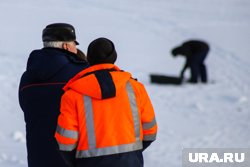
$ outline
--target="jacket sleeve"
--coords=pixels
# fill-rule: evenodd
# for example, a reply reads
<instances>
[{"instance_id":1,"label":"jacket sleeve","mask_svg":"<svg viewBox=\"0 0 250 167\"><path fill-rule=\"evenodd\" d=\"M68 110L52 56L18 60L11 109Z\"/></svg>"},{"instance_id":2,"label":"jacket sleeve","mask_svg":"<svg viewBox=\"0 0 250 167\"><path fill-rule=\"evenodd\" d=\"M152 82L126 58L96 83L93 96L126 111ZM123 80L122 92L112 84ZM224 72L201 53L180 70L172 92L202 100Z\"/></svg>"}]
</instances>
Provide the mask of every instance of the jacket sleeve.
<instances>
[{"instance_id":1,"label":"jacket sleeve","mask_svg":"<svg viewBox=\"0 0 250 167\"><path fill-rule=\"evenodd\" d=\"M157 124L153 107L150 100L148 95L143 85L142 84L141 95L141 104L140 108L141 112L141 119L143 134L143 150L144 150L156 139L157 131Z\"/></svg>"},{"instance_id":2,"label":"jacket sleeve","mask_svg":"<svg viewBox=\"0 0 250 167\"><path fill-rule=\"evenodd\" d=\"M77 112L75 109L75 103L68 92L67 92L62 96L61 103L60 114L58 118L57 128L56 130L55 137L59 146L59 149L66 163L70 166L75 166L75 152L77 145L79 133L78 130Z\"/></svg>"}]
</instances>

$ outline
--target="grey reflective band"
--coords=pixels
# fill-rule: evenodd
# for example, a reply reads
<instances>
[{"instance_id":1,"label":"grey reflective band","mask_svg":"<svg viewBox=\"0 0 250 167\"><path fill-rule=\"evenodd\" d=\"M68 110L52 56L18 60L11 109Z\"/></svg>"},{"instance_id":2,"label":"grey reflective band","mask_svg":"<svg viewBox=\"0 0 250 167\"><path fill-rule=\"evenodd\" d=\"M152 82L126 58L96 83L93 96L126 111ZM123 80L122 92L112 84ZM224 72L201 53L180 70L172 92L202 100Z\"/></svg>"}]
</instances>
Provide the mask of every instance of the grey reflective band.
<instances>
[{"instance_id":1,"label":"grey reflective band","mask_svg":"<svg viewBox=\"0 0 250 167\"><path fill-rule=\"evenodd\" d=\"M88 142L88 150L78 150L76 153L76 158L91 157L92 157L115 154L127 152L134 151L142 149L142 142L140 139L140 124L138 108L136 102L136 98L134 92L134 91L130 82L127 82L126 88L128 96L132 114L135 133L135 139L136 139L134 143L125 144L116 146L112 146L103 148L97 148L96 145L96 139L94 125L94 118L93 114L92 101L91 97L87 96L83 96L84 104L84 109L86 117L87 134Z\"/></svg>"},{"instance_id":2,"label":"grey reflective band","mask_svg":"<svg viewBox=\"0 0 250 167\"><path fill-rule=\"evenodd\" d=\"M144 135L143 137L143 141L154 141L156 138L156 134L150 134L148 135Z\"/></svg>"},{"instance_id":3,"label":"grey reflective band","mask_svg":"<svg viewBox=\"0 0 250 167\"><path fill-rule=\"evenodd\" d=\"M156 125L156 122L155 117L151 122L143 123L142 124L143 130L147 130L150 129Z\"/></svg>"},{"instance_id":4,"label":"grey reflective band","mask_svg":"<svg viewBox=\"0 0 250 167\"><path fill-rule=\"evenodd\" d=\"M134 91L130 82L128 81L126 85L126 88L128 95L130 103L130 105L134 121L134 125L135 133L136 141L140 141L140 126L139 115L138 108L136 103L136 99Z\"/></svg>"},{"instance_id":5,"label":"grey reflective band","mask_svg":"<svg viewBox=\"0 0 250 167\"><path fill-rule=\"evenodd\" d=\"M63 128L59 125L57 125L57 127L56 132L60 134L61 136L73 139L78 139L78 132L73 130L67 130Z\"/></svg>"},{"instance_id":6,"label":"grey reflective band","mask_svg":"<svg viewBox=\"0 0 250 167\"><path fill-rule=\"evenodd\" d=\"M84 98L84 100L85 113L86 119L87 133L89 149L95 149L96 147L96 142L94 126L94 120L93 115L92 102L91 97L87 96L82 97Z\"/></svg>"},{"instance_id":7,"label":"grey reflective band","mask_svg":"<svg viewBox=\"0 0 250 167\"><path fill-rule=\"evenodd\" d=\"M122 153L127 152L138 150L142 149L142 143L141 141L137 141L137 142L130 144L121 145L117 146L113 146L104 148L92 149L88 150L78 151L76 153L76 158L93 157L107 155Z\"/></svg>"},{"instance_id":8,"label":"grey reflective band","mask_svg":"<svg viewBox=\"0 0 250 167\"><path fill-rule=\"evenodd\" d=\"M59 150L64 151L71 151L75 149L77 145L77 143L75 144L62 144L58 142L59 148Z\"/></svg>"}]
</instances>

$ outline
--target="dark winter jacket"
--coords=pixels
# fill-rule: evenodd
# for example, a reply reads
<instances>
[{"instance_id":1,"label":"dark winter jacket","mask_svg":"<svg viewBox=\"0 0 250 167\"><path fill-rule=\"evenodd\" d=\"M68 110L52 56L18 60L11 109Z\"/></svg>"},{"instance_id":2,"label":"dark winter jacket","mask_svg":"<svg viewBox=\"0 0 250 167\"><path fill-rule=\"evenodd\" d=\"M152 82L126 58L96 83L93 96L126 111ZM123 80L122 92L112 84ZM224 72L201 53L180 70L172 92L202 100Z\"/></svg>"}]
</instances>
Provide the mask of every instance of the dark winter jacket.
<instances>
[{"instance_id":1,"label":"dark winter jacket","mask_svg":"<svg viewBox=\"0 0 250 167\"><path fill-rule=\"evenodd\" d=\"M182 55L187 57L191 57L202 52L208 52L209 48L208 44L206 42L195 40L189 40L191 41L187 41L182 44L182 45L177 47L173 49L172 53L174 54L172 55Z\"/></svg>"},{"instance_id":2,"label":"dark winter jacket","mask_svg":"<svg viewBox=\"0 0 250 167\"><path fill-rule=\"evenodd\" d=\"M26 125L26 133L28 157L28 163L29 167L66 167L64 162L58 151L58 146L54 137L57 123L57 118L60 112L60 100L63 93L62 89L69 79L88 66L87 62L77 59L76 55L70 52L61 49L51 48L45 48L38 50L34 50L29 57L26 70L22 75L19 88L19 102L24 114Z\"/></svg>"}]
</instances>

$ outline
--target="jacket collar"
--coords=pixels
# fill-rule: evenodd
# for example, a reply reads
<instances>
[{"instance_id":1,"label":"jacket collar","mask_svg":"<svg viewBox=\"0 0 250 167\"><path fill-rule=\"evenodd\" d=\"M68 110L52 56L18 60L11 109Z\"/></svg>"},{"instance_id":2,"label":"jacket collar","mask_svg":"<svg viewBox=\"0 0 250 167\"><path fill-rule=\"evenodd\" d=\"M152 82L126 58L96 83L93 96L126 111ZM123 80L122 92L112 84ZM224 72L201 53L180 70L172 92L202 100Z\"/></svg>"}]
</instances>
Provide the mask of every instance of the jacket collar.
<instances>
[{"instance_id":1,"label":"jacket collar","mask_svg":"<svg viewBox=\"0 0 250 167\"><path fill-rule=\"evenodd\" d=\"M95 71L109 69L113 69L117 71L121 71L116 65L112 64L98 64L96 65L90 66L90 67L85 69L77 74L70 80L69 81L64 87L63 90L65 91L69 89L69 85L73 84L72 83L86 75L91 73Z\"/></svg>"}]
</instances>

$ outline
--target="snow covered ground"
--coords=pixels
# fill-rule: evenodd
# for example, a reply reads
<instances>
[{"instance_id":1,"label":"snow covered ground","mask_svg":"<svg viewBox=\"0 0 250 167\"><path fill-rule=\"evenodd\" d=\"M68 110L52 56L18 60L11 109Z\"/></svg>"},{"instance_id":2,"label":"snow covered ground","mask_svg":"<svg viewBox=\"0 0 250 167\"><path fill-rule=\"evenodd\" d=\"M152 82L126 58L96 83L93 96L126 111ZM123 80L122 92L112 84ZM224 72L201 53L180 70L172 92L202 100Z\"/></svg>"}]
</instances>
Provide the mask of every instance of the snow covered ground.
<instances>
[{"instance_id":1,"label":"snow covered ground","mask_svg":"<svg viewBox=\"0 0 250 167\"><path fill-rule=\"evenodd\" d=\"M34 49L42 47L41 32L46 25L55 22L68 22L75 26L80 47L85 52L88 45L93 39L103 36L109 38L114 41L119 55L117 63L124 70L132 72L135 77L145 84L154 106L159 127L159 134L157 140L145 153L145 167L181 167L181 158L182 148L250 148L250 60L249 56L250 50L250 0L244 0L144 0L108 0L104 1L98 0L21 0L9 0L0 2L0 18L1 22L0 31L0 81L1 85L0 104L0 167L27 167L25 140L25 126L22 112L18 105L17 92L20 77L25 68L28 55ZM211 48L207 61L210 83L206 85L199 84L195 85L186 84L181 86L175 86L151 84L148 77L150 73L158 73L172 75L178 75L184 61L181 57L174 59L169 53L171 48L190 38L207 40Z\"/></svg>"}]
</instances>

